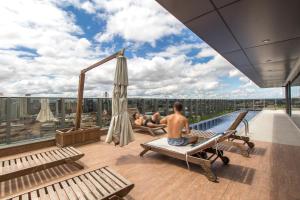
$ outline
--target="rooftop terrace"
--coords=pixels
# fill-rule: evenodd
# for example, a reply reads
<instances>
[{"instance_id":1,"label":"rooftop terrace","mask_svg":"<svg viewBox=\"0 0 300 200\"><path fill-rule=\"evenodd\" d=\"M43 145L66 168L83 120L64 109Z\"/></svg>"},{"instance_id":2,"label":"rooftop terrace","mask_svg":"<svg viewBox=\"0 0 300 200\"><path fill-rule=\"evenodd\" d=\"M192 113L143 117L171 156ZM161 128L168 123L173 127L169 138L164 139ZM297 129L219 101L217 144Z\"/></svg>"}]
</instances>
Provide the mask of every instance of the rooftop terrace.
<instances>
[{"instance_id":1,"label":"rooftop terrace","mask_svg":"<svg viewBox=\"0 0 300 200\"><path fill-rule=\"evenodd\" d=\"M123 148L103 143L104 135L101 142L85 145L77 148L86 154L81 160L85 167L85 171L107 165L112 167L135 184L134 188L125 199L242 199L273 199L298 199L300 195L299 187L300 183L300 174L298 173L300 166L300 131L291 119L282 111L276 111L264 110L253 119L250 123L250 135L256 145L255 149L251 153L250 158L246 158L237 153L235 149L228 149L224 152L231 160L229 165L225 166L219 161L215 163L214 169L219 179L219 183L214 183L207 180L198 166L192 165L190 172L187 168L185 162L174 159L152 152L145 155L143 159L138 155L142 149L139 144L153 139L153 137L142 133L135 133L136 141ZM64 165L59 167L54 168L1 183L1 198L15 193L19 193L30 188L36 188L81 172L70 166ZM5 159L10 157L2 157L1 160ZM45 151L45 148L38 151Z\"/></svg>"}]
</instances>

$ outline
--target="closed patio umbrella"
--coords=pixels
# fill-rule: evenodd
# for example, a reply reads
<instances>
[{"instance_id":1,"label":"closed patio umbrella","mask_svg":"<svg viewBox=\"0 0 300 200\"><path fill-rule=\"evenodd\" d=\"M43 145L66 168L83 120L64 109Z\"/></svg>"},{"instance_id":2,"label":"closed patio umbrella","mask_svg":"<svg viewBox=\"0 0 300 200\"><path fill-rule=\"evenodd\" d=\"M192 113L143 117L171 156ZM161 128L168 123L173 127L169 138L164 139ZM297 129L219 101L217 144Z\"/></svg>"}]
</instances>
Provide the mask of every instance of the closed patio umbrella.
<instances>
[{"instance_id":1,"label":"closed patio umbrella","mask_svg":"<svg viewBox=\"0 0 300 200\"><path fill-rule=\"evenodd\" d=\"M55 119L55 118L50 108L49 103L49 99L43 98L39 101L41 101L41 107L40 112L39 112L37 117L36 120L40 122L54 121Z\"/></svg>"},{"instance_id":2,"label":"closed patio umbrella","mask_svg":"<svg viewBox=\"0 0 300 200\"><path fill-rule=\"evenodd\" d=\"M127 98L128 74L126 59L124 56L117 56L117 63L114 80L114 86L112 100L112 116L108 133L106 138L106 142L109 143L113 141L116 145L122 146L126 145L134 140L133 132L130 120L128 115L127 108L128 101Z\"/></svg>"}]
</instances>

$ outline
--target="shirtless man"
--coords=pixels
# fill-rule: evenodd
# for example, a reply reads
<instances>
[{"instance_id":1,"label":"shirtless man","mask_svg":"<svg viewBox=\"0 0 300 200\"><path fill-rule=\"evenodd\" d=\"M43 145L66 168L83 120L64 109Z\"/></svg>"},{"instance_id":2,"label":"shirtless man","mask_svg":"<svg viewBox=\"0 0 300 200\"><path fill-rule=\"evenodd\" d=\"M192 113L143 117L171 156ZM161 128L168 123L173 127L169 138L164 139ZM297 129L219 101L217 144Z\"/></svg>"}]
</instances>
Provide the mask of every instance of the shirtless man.
<instances>
[{"instance_id":1,"label":"shirtless man","mask_svg":"<svg viewBox=\"0 0 300 200\"><path fill-rule=\"evenodd\" d=\"M199 137L193 136L189 137L183 136L184 134L188 135L190 133L189 124L187 118L183 116L181 112L183 108L182 104L179 102L175 102L174 107L173 105L174 113L174 114L169 115L164 118L159 122L162 124L166 124L167 126L167 130L168 136L167 134L168 139L168 143L169 145L178 146L184 146L188 144L195 143L197 142L198 138ZM183 134L182 130L184 127L186 131Z\"/></svg>"},{"instance_id":2,"label":"shirtless man","mask_svg":"<svg viewBox=\"0 0 300 200\"><path fill-rule=\"evenodd\" d=\"M166 125L159 124L160 114L159 112L154 113L151 117L151 118L146 117L148 116L142 115L141 114L137 112L133 114L133 118L135 119L134 123L137 125L142 126L146 126L152 128L159 127L163 127Z\"/></svg>"}]
</instances>

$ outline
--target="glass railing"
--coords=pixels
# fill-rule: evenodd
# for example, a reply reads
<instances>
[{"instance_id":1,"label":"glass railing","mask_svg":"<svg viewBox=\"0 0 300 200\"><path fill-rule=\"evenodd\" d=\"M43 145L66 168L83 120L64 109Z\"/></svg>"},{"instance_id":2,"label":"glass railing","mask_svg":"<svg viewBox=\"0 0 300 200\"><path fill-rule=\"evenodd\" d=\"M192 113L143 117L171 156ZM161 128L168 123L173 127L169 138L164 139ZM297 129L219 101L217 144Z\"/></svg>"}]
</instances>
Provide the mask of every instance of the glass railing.
<instances>
[{"instance_id":1,"label":"glass railing","mask_svg":"<svg viewBox=\"0 0 300 200\"><path fill-rule=\"evenodd\" d=\"M3 146L20 142L53 138L57 129L70 128L74 126L77 102L77 98L52 98L24 97L0 97L0 146ZM163 116L172 113L172 105L177 101L181 102L184 106L184 115L188 117L190 122L194 123L237 110L243 109L258 110L265 108L271 109L284 108L285 103L285 99L240 99L236 100L228 99L161 99L139 98L128 98L128 107L133 107L138 108L141 113L149 115L158 111ZM108 127L111 119L111 98L85 98L83 102L83 112L82 116L81 127Z\"/></svg>"}]
</instances>

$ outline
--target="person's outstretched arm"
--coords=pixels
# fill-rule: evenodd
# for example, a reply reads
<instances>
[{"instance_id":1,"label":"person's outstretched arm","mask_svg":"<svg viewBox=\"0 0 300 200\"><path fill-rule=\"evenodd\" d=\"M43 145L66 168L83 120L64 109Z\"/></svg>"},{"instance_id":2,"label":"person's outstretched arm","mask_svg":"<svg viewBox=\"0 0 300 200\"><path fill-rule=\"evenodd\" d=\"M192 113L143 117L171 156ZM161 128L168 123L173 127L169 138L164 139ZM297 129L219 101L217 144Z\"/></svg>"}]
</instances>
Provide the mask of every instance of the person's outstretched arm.
<instances>
[{"instance_id":1,"label":"person's outstretched arm","mask_svg":"<svg viewBox=\"0 0 300 200\"><path fill-rule=\"evenodd\" d=\"M168 116L164 117L164 118L160 120L160 124L166 124L167 126L167 122Z\"/></svg>"}]
</instances>

